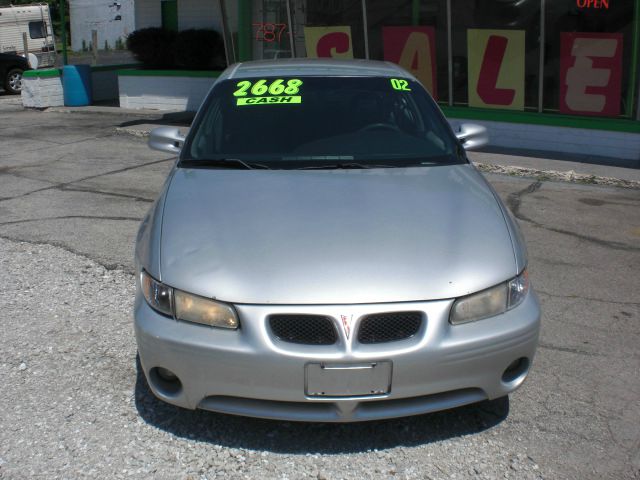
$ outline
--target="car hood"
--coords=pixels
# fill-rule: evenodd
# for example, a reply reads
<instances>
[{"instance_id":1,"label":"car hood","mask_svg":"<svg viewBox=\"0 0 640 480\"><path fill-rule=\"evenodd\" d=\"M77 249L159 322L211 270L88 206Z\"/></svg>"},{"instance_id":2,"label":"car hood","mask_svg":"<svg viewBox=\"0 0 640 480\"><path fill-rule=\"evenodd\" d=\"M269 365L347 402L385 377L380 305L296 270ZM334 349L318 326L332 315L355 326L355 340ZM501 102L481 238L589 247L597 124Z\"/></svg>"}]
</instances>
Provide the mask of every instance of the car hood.
<instances>
[{"instance_id":1,"label":"car hood","mask_svg":"<svg viewBox=\"0 0 640 480\"><path fill-rule=\"evenodd\" d=\"M271 170L176 169L165 196L160 253L161 280L171 286L207 297L235 303L268 304L335 304L415 301L459 297L492 286L516 275L516 263L511 239L502 210L492 191L480 174L470 164L421 168L299 171Z\"/></svg>"}]
</instances>

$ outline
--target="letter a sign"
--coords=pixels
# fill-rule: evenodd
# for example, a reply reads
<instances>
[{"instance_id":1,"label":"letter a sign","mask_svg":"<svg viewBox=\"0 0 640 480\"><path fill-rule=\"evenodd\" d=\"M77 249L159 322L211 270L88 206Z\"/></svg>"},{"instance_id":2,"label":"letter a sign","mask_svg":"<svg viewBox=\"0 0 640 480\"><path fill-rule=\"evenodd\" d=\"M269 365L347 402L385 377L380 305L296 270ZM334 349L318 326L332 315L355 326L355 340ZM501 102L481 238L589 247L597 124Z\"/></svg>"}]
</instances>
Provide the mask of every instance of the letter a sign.
<instances>
[{"instance_id":1,"label":"letter a sign","mask_svg":"<svg viewBox=\"0 0 640 480\"><path fill-rule=\"evenodd\" d=\"M435 45L435 28L425 26L400 26L398 27L383 27L384 60L398 64L413 74L429 91L433 98L437 100Z\"/></svg>"},{"instance_id":2,"label":"letter a sign","mask_svg":"<svg viewBox=\"0 0 640 480\"><path fill-rule=\"evenodd\" d=\"M572 114L615 116L620 115L621 80L622 72L622 55L623 35L619 33L573 33L561 32L561 39L560 112Z\"/></svg>"},{"instance_id":3,"label":"letter a sign","mask_svg":"<svg viewBox=\"0 0 640 480\"><path fill-rule=\"evenodd\" d=\"M525 30L501 30L469 29L467 33L468 43L468 84L469 106L476 107L524 110L524 84Z\"/></svg>"}]
</instances>

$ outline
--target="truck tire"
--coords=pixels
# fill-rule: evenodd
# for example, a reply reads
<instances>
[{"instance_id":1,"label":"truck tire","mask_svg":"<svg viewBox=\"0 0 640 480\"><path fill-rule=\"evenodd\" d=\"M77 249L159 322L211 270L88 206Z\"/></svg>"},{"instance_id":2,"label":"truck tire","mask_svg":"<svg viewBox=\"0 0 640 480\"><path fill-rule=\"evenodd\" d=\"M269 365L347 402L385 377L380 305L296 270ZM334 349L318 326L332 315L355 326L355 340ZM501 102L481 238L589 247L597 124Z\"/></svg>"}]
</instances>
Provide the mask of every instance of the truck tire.
<instances>
[{"instance_id":1,"label":"truck tire","mask_svg":"<svg viewBox=\"0 0 640 480\"><path fill-rule=\"evenodd\" d=\"M5 89L8 93L13 94L21 94L22 84L23 70L19 68L11 68L7 73L4 84Z\"/></svg>"}]
</instances>

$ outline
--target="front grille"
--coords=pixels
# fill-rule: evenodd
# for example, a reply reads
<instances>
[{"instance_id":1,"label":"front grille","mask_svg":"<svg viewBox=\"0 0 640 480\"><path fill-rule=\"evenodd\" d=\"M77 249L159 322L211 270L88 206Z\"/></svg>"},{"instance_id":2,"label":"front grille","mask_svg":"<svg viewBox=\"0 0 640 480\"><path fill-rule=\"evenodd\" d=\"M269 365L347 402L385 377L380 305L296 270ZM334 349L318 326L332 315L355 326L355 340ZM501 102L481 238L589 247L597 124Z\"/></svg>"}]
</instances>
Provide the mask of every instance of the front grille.
<instances>
[{"instance_id":1,"label":"front grille","mask_svg":"<svg viewBox=\"0 0 640 480\"><path fill-rule=\"evenodd\" d=\"M270 315L269 322L272 331L275 336L282 341L299 344L318 345L330 345L337 342L337 333L333 321L330 317L317 315L289 314Z\"/></svg>"},{"instance_id":2,"label":"front grille","mask_svg":"<svg viewBox=\"0 0 640 480\"><path fill-rule=\"evenodd\" d=\"M402 340L412 337L419 331L422 322L423 314L420 312L390 312L368 315L362 319L358 332L358 342L365 344L369 344L390 342Z\"/></svg>"}]
</instances>

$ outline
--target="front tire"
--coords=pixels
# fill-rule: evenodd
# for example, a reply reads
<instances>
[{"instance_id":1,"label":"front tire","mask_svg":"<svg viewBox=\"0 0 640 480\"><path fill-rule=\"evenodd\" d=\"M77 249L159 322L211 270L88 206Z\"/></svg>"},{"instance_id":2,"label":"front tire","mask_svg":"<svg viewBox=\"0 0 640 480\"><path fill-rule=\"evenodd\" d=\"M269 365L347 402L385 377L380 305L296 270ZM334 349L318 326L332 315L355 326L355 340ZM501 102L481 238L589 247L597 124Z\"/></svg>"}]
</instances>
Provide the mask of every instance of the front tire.
<instances>
[{"instance_id":1,"label":"front tire","mask_svg":"<svg viewBox=\"0 0 640 480\"><path fill-rule=\"evenodd\" d=\"M20 94L22 89L23 70L19 68L14 68L9 70L5 79L5 89L8 93L13 94Z\"/></svg>"}]
</instances>

